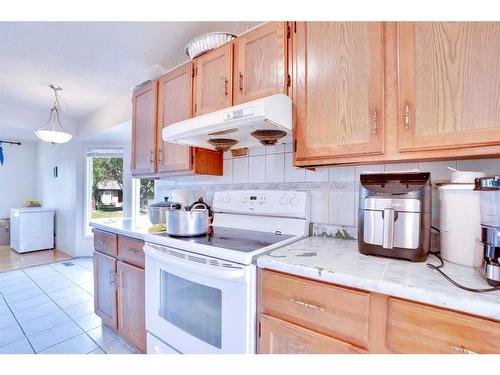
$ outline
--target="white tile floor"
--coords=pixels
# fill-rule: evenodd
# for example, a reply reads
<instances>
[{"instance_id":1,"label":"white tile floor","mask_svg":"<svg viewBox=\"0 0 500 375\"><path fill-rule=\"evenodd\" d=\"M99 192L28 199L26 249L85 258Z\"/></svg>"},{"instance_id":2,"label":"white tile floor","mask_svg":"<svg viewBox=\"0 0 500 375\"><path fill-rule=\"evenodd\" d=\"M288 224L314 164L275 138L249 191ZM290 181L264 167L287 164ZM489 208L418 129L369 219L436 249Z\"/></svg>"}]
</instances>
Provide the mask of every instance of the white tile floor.
<instances>
[{"instance_id":1,"label":"white tile floor","mask_svg":"<svg viewBox=\"0 0 500 375\"><path fill-rule=\"evenodd\" d=\"M111 331L101 325L101 320L93 311L93 273L92 258L77 258L70 261L13 271L0 274L0 354L118 354L132 354L136 352Z\"/></svg>"}]
</instances>

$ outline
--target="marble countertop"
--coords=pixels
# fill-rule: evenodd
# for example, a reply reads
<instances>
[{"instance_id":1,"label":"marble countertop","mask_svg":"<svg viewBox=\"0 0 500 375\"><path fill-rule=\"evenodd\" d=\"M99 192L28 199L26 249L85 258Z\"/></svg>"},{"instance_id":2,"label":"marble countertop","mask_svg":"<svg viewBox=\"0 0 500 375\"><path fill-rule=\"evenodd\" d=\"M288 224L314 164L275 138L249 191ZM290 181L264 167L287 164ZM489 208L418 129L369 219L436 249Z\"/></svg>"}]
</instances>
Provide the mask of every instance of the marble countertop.
<instances>
[{"instance_id":1,"label":"marble countertop","mask_svg":"<svg viewBox=\"0 0 500 375\"><path fill-rule=\"evenodd\" d=\"M152 224L147 218L136 219L128 218L112 218L110 219L95 219L90 222L89 225L97 229L103 230L121 235L143 240L147 234L151 234L147 231Z\"/></svg>"},{"instance_id":2,"label":"marble countertop","mask_svg":"<svg viewBox=\"0 0 500 375\"><path fill-rule=\"evenodd\" d=\"M370 291L464 312L493 319L500 320L500 291L481 293L468 292L452 285L436 271L427 267L426 262L418 263L394 259L363 255L358 252L357 241L332 239L327 237L309 237L292 244L272 251L258 258L256 263L259 267ZM459 283L474 288L488 288L488 285L475 269L446 262L443 271ZM427 261L438 266L439 262L435 256L430 255Z\"/></svg>"}]
</instances>

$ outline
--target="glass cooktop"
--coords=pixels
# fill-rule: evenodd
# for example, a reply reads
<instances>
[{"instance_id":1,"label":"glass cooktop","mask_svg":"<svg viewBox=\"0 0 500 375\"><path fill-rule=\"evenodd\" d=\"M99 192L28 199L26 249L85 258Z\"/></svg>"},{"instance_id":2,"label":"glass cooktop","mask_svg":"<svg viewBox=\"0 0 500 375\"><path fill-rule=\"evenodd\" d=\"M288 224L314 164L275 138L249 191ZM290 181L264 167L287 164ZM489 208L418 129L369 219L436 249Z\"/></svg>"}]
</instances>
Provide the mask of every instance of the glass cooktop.
<instances>
[{"instance_id":1,"label":"glass cooktop","mask_svg":"<svg viewBox=\"0 0 500 375\"><path fill-rule=\"evenodd\" d=\"M159 233L155 235L172 238L178 240L183 241L232 250L242 252L251 252L277 243L292 238L292 235L280 234L273 233L221 227L210 227L208 234L194 237L184 237L170 236L165 233Z\"/></svg>"}]
</instances>

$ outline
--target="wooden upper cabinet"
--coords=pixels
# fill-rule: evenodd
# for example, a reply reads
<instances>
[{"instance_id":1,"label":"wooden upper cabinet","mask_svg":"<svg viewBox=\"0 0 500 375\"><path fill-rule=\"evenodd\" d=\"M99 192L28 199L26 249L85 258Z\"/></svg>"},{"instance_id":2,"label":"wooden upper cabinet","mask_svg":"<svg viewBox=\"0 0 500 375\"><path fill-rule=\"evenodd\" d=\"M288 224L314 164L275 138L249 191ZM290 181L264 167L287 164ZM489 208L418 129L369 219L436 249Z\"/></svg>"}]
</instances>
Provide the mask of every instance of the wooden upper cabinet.
<instances>
[{"instance_id":1,"label":"wooden upper cabinet","mask_svg":"<svg viewBox=\"0 0 500 375\"><path fill-rule=\"evenodd\" d=\"M296 103L295 119L296 164L300 166L334 163L336 158L348 156L382 154L384 150L383 65L383 22L297 22L293 38L294 99Z\"/></svg>"},{"instance_id":2,"label":"wooden upper cabinet","mask_svg":"<svg viewBox=\"0 0 500 375\"><path fill-rule=\"evenodd\" d=\"M267 96L279 93L287 93L286 48L286 22L269 22L258 28L243 35L235 40L234 45L234 82L233 87L234 91L233 95L234 105Z\"/></svg>"},{"instance_id":3,"label":"wooden upper cabinet","mask_svg":"<svg viewBox=\"0 0 500 375\"><path fill-rule=\"evenodd\" d=\"M188 119L192 116L192 78L193 64L190 62L170 72L158 79L159 90L158 99L158 135L157 139L158 161L158 173L187 171L191 168L191 150L189 146L178 145L164 142L162 138L162 130L171 124Z\"/></svg>"},{"instance_id":4,"label":"wooden upper cabinet","mask_svg":"<svg viewBox=\"0 0 500 375\"><path fill-rule=\"evenodd\" d=\"M398 24L399 78L399 150L426 150L496 145L500 143L500 22L409 22Z\"/></svg>"},{"instance_id":5,"label":"wooden upper cabinet","mask_svg":"<svg viewBox=\"0 0 500 375\"><path fill-rule=\"evenodd\" d=\"M228 43L195 59L194 96L194 115L196 116L211 112L228 107L232 105L232 77L233 43Z\"/></svg>"},{"instance_id":6,"label":"wooden upper cabinet","mask_svg":"<svg viewBox=\"0 0 500 375\"><path fill-rule=\"evenodd\" d=\"M132 175L148 175L156 173L156 129L157 89L158 86L156 81L139 86L134 91L132 101L133 108L132 111L132 162L131 171Z\"/></svg>"}]
</instances>

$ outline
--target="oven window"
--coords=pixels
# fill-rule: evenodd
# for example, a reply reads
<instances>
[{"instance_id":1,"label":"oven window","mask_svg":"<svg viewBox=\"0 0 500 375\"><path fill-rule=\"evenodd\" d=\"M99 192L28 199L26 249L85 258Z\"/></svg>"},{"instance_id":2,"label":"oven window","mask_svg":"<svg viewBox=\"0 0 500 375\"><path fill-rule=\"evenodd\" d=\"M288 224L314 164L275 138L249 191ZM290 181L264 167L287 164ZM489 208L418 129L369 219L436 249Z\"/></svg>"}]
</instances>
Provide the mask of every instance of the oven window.
<instances>
[{"instance_id":1,"label":"oven window","mask_svg":"<svg viewBox=\"0 0 500 375\"><path fill-rule=\"evenodd\" d=\"M221 348L221 339L222 301L221 290L199 284L171 274L162 270L160 276L160 301L159 314L162 318L191 335L205 342L218 348Z\"/></svg>"}]
</instances>

